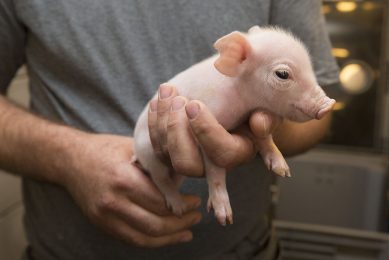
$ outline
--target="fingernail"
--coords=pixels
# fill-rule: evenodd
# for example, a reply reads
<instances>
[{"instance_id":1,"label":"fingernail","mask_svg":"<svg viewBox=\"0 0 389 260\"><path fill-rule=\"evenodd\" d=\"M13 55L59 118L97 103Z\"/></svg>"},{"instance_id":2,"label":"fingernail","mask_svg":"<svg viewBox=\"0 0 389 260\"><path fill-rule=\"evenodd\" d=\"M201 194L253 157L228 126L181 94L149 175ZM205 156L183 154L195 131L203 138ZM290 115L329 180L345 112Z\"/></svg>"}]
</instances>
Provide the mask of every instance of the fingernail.
<instances>
[{"instance_id":1,"label":"fingernail","mask_svg":"<svg viewBox=\"0 0 389 260\"><path fill-rule=\"evenodd\" d=\"M266 135L269 134L270 131L271 119L268 114L264 113L263 111L260 116L261 118L263 130Z\"/></svg>"},{"instance_id":2,"label":"fingernail","mask_svg":"<svg viewBox=\"0 0 389 260\"><path fill-rule=\"evenodd\" d=\"M184 107L185 103L186 103L184 99L180 97L177 97L173 99L171 109L172 107L172 111L176 111Z\"/></svg>"},{"instance_id":3,"label":"fingernail","mask_svg":"<svg viewBox=\"0 0 389 260\"><path fill-rule=\"evenodd\" d=\"M178 240L183 243L188 242L192 240L192 235L189 233L187 233L182 236L180 236L182 237Z\"/></svg>"},{"instance_id":4,"label":"fingernail","mask_svg":"<svg viewBox=\"0 0 389 260\"><path fill-rule=\"evenodd\" d=\"M149 107L150 105L150 111L153 112L157 111L157 100L153 100L151 101Z\"/></svg>"},{"instance_id":5,"label":"fingernail","mask_svg":"<svg viewBox=\"0 0 389 260\"><path fill-rule=\"evenodd\" d=\"M170 86L166 85L162 85L160 86L159 95L160 99L164 99L170 97L170 96L172 93L172 88Z\"/></svg>"},{"instance_id":6,"label":"fingernail","mask_svg":"<svg viewBox=\"0 0 389 260\"><path fill-rule=\"evenodd\" d=\"M186 105L186 110L187 116L191 119L193 119L199 114L200 108L199 104L195 103L197 102L193 102Z\"/></svg>"}]
</instances>

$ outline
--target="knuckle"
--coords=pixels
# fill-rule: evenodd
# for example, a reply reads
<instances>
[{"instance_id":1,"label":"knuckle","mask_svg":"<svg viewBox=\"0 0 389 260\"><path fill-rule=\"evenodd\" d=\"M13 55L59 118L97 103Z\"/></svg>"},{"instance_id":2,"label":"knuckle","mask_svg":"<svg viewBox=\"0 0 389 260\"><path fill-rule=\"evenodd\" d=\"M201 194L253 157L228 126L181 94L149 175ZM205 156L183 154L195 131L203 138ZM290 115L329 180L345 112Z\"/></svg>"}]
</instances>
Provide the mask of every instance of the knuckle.
<instances>
[{"instance_id":1,"label":"knuckle","mask_svg":"<svg viewBox=\"0 0 389 260\"><path fill-rule=\"evenodd\" d=\"M131 183L132 183L130 179L126 176L120 175L115 175L115 176L112 181L113 181L113 183L114 187L119 188L131 188Z\"/></svg>"},{"instance_id":2,"label":"knuckle","mask_svg":"<svg viewBox=\"0 0 389 260\"><path fill-rule=\"evenodd\" d=\"M161 216L171 215L171 211L167 208L165 201L160 201L162 202L157 202L154 211L155 209L155 213Z\"/></svg>"},{"instance_id":3,"label":"knuckle","mask_svg":"<svg viewBox=\"0 0 389 260\"><path fill-rule=\"evenodd\" d=\"M180 123L180 121L176 118L174 118L170 117L168 122L167 125L167 132L169 132L173 130L173 131L179 127Z\"/></svg>"},{"instance_id":4,"label":"knuckle","mask_svg":"<svg viewBox=\"0 0 389 260\"><path fill-rule=\"evenodd\" d=\"M234 166L235 162L236 154L232 151L230 150L224 151L225 150L217 152L212 157L212 161L217 165L224 168L229 168L233 166Z\"/></svg>"},{"instance_id":5,"label":"knuckle","mask_svg":"<svg viewBox=\"0 0 389 260\"><path fill-rule=\"evenodd\" d=\"M150 223L147 228L146 233L149 235L155 236L159 236L163 235L164 228L164 224L163 224L159 222L153 222L155 223Z\"/></svg>"},{"instance_id":6,"label":"knuckle","mask_svg":"<svg viewBox=\"0 0 389 260\"><path fill-rule=\"evenodd\" d=\"M210 155L211 159L219 166L226 168L230 168L235 166L248 160L255 154L255 147L254 143L250 140L235 140L223 149L219 149Z\"/></svg>"},{"instance_id":7,"label":"knuckle","mask_svg":"<svg viewBox=\"0 0 389 260\"><path fill-rule=\"evenodd\" d=\"M159 101L158 105L158 109L157 113L158 117L162 117L166 115L168 112L170 108L170 102L169 102L170 100L166 101Z\"/></svg>"},{"instance_id":8,"label":"knuckle","mask_svg":"<svg viewBox=\"0 0 389 260\"><path fill-rule=\"evenodd\" d=\"M117 208L117 202L114 197L114 196L108 193L105 193L101 195L97 203L97 208L99 212L103 211L108 211L113 210Z\"/></svg>"},{"instance_id":9,"label":"knuckle","mask_svg":"<svg viewBox=\"0 0 389 260\"><path fill-rule=\"evenodd\" d=\"M99 209L97 205L91 207L86 209L86 215L88 216L92 223L99 226L102 219L102 215L100 210Z\"/></svg>"},{"instance_id":10,"label":"knuckle","mask_svg":"<svg viewBox=\"0 0 389 260\"><path fill-rule=\"evenodd\" d=\"M117 165L112 169L110 179L113 186L113 187L118 188L131 188L131 183L134 181L132 180L135 176L135 174L130 174L132 175L127 174L128 172L127 166L121 165Z\"/></svg>"},{"instance_id":11,"label":"knuckle","mask_svg":"<svg viewBox=\"0 0 389 260\"><path fill-rule=\"evenodd\" d=\"M191 176L202 176L203 174L202 167L202 163L198 163L191 158L189 159L175 159L172 163L173 167L175 170L177 172L184 175Z\"/></svg>"}]
</instances>

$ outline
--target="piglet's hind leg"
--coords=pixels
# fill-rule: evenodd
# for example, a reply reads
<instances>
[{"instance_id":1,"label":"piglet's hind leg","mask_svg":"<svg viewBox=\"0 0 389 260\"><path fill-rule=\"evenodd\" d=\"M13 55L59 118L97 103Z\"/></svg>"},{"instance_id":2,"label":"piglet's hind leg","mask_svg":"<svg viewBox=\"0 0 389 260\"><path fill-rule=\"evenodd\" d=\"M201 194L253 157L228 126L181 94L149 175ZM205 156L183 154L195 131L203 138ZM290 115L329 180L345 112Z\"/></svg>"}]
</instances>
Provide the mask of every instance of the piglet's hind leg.
<instances>
[{"instance_id":1,"label":"piglet's hind leg","mask_svg":"<svg viewBox=\"0 0 389 260\"><path fill-rule=\"evenodd\" d=\"M226 187L226 170L215 165L209 159L204 156L206 176L208 185L209 192L209 196L207 205L208 213L212 208L219 223L224 226L228 223L231 224L233 223L233 218L232 211Z\"/></svg>"},{"instance_id":2,"label":"piglet's hind leg","mask_svg":"<svg viewBox=\"0 0 389 260\"><path fill-rule=\"evenodd\" d=\"M164 196L167 204L167 207L172 210L175 215L180 216L186 211L186 205L178 189L182 181L182 177L170 172L169 168L162 164L163 163L158 163L158 167L153 167L153 169L150 169L150 174L154 182L158 188Z\"/></svg>"}]
</instances>

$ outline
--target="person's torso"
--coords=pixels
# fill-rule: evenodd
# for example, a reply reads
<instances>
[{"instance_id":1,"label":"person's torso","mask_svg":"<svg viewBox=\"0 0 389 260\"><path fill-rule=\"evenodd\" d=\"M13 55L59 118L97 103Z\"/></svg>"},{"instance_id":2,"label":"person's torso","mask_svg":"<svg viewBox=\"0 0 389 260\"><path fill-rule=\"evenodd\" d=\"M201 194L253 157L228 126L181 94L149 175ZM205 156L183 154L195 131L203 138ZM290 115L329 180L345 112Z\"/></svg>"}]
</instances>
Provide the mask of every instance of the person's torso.
<instances>
[{"instance_id":1,"label":"person's torso","mask_svg":"<svg viewBox=\"0 0 389 260\"><path fill-rule=\"evenodd\" d=\"M253 24L268 24L270 1L236 1L232 0L192 1L184 0L178 1L124 0L112 1L88 0L53 1L31 0L33 1L15 1L21 19L27 26L28 32L26 53L31 78L32 102L34 109L76 126L99 132L105 131L129 134L139 114L148 100L155 92L159 85L193 64L214 53L212 45L219 37L234 30L247 31Z\"/></svg>"},{"instance_id":2,"label":"person's torso","mask_svg":"<svg viewBox=\"0 0 389 260\"><path fill-rule=\"evenodd\" d=\"M19 17L26 27L27 33L26 52L31 88L32 109L42 115L88 131L131 135L137 118L150 97L154 94L160 83L166 81L182 70L212 54L214 41L221 36L235 30L245 31L255 24L268 24L270 1L213 0L209 1L169 0L164 1L144 0L119 0L115 1L93 0L61 0L55 1L33 0L16 0L15 5ZM36 255L47 259L204 259L232 249L261 221L269 205L269 193L270 175L257 160L228 175L228 189L234 213L234 225L224 228L217 224L212 214L207 214L203 205L204 220L194 228L194 241L188 244L152 250L136 248L112 238L93 226L82 214L64 189L50 184L31 180L24 180L24 193L26 209L25 219L28 236ZM207 187L205 181L188 179L183 188L185 192L201 195L203 202L207 200Z\"/></svg>"}]
</instances>

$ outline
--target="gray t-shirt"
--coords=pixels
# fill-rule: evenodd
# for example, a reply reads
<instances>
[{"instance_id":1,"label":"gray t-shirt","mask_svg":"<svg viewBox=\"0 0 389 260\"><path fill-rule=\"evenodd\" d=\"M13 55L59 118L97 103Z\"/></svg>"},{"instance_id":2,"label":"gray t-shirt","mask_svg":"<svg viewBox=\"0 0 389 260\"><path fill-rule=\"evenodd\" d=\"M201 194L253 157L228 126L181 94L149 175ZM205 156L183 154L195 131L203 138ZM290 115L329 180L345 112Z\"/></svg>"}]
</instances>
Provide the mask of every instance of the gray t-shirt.
<instances>
[{"instance_id":1,"label":"gray t-shirt","mask_svg":"<svg viewBox=\"0 0 389 260\"><path fill-rule=\"evenodd\" d=\"M234 30L246 31L253 25L276 24L290 29L306 43L313 59L315 71L320 84L327 85L337 80L337 66L330 54L330 44L324 28L324 20L320 13L320 1L305 0L291 1L249 0L245 1L227 0L194 1L184 0L117 0L113 1L97 0L1 0L0 5L0 91L4 91L18 68L24 63L28 65L31 93L31 109L42 116L85 130L131 136L136 119L148 100L155 92L159 84L166 81L179 72L213 53L212 43L219 37ZM235 259L251 259L255 254L267 228L264 219L270 204L269 186L272 176L258 159L237 169L228 175L228 189L234 213L234 225L227 227L220 227L211 214L207 214L203 204L204 220L194 228L194 239L191 243L155 249L137 248L112 238L90 223L63 188L52 184L29 179L23 179L24 202L26 208L25 223L32 254L37 259L73 259L203 259L220 258L226 254ZM182 188L186 192L201 195L203 201L207 201L207 187L204 180L188 179Z\"/></svg>"}]
</instances>

